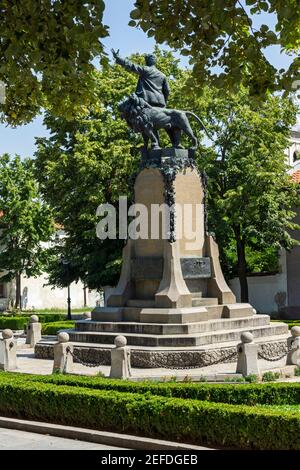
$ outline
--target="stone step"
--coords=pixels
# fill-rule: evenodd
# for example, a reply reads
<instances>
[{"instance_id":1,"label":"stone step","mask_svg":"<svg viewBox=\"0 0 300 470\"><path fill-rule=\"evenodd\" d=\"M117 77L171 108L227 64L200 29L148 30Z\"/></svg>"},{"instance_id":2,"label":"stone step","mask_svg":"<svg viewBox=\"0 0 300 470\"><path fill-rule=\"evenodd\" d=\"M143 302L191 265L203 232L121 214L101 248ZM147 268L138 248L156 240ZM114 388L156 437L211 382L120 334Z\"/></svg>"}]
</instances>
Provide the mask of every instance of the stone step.
<instances>
[{"instance_id":1,"label":"stone step","mask_svg":"<svg viewBox=\"0 0 300 470\"><path fill-rule=\"evenodd\" d=\"M242 303L237 304L215 305L211 305L178 309L150 309L146 308L141 310L140 315L140 321L146 323L188 323L214 319L229 318L240 318L248 316L253 317L253 308L250 304Z\"/></svg>"},{"instance_id":2,"label":"stone step","mask_svg":"<svg viewBox=\"0 0 300 470\"><path fill-rule=\"evenodd\" d=\"M96 307L91 314L92 320L102 322L119 322L123 321L132 322L172 324L183 323L191 323L214 319L229 318L242 318L248 316L253 316L253 307L249 304L240 303L238 304L216 305L211 305L183 308L157 308L141 306L113 307ZM144 300L145 304L153 301L148 301ZM132 300L128 303L136 302Z\"/></svg>"},{"instance_id":3,"label":"stone step","mask_svg":"<svg viewBox=\"0 0 300 470\"><path fill-rule=\"evenodd\" d=\"M192 299L192 306L194 307L199 306L218 305L218 299L216 298L210 298L194 297L194 293Z\"/></svg>"},{"instance_id":4,"label":"stone step","mask_svg":"<svg viewBox=\"0 0 300 470\"><path fill-rule=\"evenodd\" d=\"M211 344L234 341L239 341L241 333L247 331L253 332L254 338L265 336L279 335L288 333L288 326L282 323L261 326L257 326L237 328L233 330L220 330L213 332L207 332L192 334L170 335L155 335L135 333L126 334L128 345L133 345L159 347L200 346L200 345ZM70 337L70 341L75 342L110 344L114 343L114 338L122 332L106 332L84 331L68 330Z\"/></svg>"},{"instance_id":5,"label":"stone step","mask_svg":"<svg viewBox=\"0 0 300 470\"><path fill-rule=\"evenodd\" d=\"M126 305L129 307L133 307L148 308L154 308L155 306L155 301L154 299L148 300L150 299L132 299L128 300Z\"/></svg>"},{"instance_id":6,"label":"stone step","mask_svg":"<svg viewBox=\"0 0 300 470\"><path fill-rule=\"evenodd\" d=\"M206 307L189 307L187 308L180 308L176 309L160 308L152 309L154 308L145 308L141 310L140 315L140 323L151 323L174 324L181 324L197 322L208 320L208 313Z\"/></svg>"},{"instance_id":7,"label":"stone step","mask_svg":"<svg viewBox=\"0 0 300 470\"><path fill-rule=\"evenodd\" d=\"M208 332L214 332L218 330L223 330L234 329L243 327L248 328L255 326L267 326L270 322L270 317L267 315L253 315L252 317L248 317L235 319L229 319L211 320L199 322L182 324L161 324L133 322L100 322L89 320L85 320L77 321L75 327L76 331L112 332L124 334L130 333L162 335L171 334L190 334Z\"/></svg>"},{"instance_id":8,"label":"stone step","mask_svg":"<svg viewBox=\"0 0 300 470\"><path fill-rule=\"evenodd\" d=\"M236 339L238 340L227 341L220 343L214 343L203 345L198 346L170 347L164 347L140 346L136 345L130 346L130 350L145 351L150 352L154 351L158 352L163 351L182 352L189 351L204 351L234 347L240 342L240 338ZM254 338L254 342L257 344L261 344L283 342L290 336L288 332L283 334L278 334L270 336L263 336ZM109 344L100 343L78 342L74 341L71 343L78 347L90 348L97 349L105 349L109 350L115 348L115 345L113 343ZM43 336L37 344L41 346L45 344L45 347L52 346L57 343L57 337L52 335ZM64 330L69 332L73 330L71 330Z\"/></svg>"},{"instance_id":9,"label":"stone step","mask_svg":"<svg viewBox=\"0 0 300 470\"><path fill-rule=\"evenodd\" d=\"M237 318L249 316L249 317L253 316L254 310L253 312L253 308L250 304L242 303L235 303L237 304L217 305L209 305L205 307L208 313L208 319L233 318Z\"/></svg>"}]
</instances>

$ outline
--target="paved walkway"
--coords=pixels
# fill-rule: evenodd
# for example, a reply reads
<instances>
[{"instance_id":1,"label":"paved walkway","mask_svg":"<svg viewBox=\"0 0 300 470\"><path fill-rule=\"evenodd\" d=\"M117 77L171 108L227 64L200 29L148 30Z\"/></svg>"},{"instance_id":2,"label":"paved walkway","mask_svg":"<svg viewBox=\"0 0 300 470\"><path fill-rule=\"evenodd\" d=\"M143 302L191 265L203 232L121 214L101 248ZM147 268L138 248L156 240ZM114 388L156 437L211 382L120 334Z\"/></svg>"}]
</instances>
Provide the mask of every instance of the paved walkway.
<instances>
[{"instance_id":1,"label":"paved walkway","mask_svg":"<svg viewBox=\"0 0 300 470\"><path fill-rule=\"evenodd\" d=\"M97 444L93 443L69 439L56 437L34 433L16 430L0 428L0 450L99 450L115 450L123 448Z\"/></svg>"},{"instance_id":2,"label":"paved walkway","mask_svg":"<svg viewBox=\"0 0 300 470\"><path fill-rule=\"evenodd\" d=\"M224 364L218 364L211 366L193 369L187 369L183 370L156 368L150 369L144 369L140 368L132 369L132 379L137 380L141 380L147 378L151 379L170 380L171 377L175 377L179 380L186 378L190 380L201 380L202 377L212 381L221 381L225 378L233 375L237 377L235 373L236 367L236 363L228 363ZM25 338L18 338L18 368L15 372L47 375L52 373L53 364L53 360L43 359L36 359L34 356L34 350L24 346ZM269 363L259 359L259 366L262 371L271 368L274 370L283 372L286 377L289 381L300 381L300 377L292 377L293 366L284 367L284 360L277 363ZM82 375L96 375L100 372L106 376L109 376L110 370L110 366L88 367L74 362L74 373Z\"/></svg>"}]
</instances>

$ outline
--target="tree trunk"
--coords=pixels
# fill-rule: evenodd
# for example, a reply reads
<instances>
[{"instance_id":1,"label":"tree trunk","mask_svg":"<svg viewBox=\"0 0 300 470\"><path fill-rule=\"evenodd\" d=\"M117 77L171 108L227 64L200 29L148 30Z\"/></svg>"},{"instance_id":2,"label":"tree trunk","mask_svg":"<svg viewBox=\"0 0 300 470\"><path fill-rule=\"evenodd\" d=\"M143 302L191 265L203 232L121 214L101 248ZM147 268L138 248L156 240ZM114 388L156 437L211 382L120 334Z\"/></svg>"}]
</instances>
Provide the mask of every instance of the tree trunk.
<instances>
[{"instance_id":1,"label":"tree trunk","mask_svg":"<svg viewBox=\"0 0 300 470\"><path fill-rule=\"evenodd\" d=\"M240 232L240 227L235 228L236 245L237 249L238 267L238 275L240 284L241 298L241 302L245 302L248 303L249 301L247 274L246 268L247 266L246 262L245 249L245 244Z\"/></svg>"},{"instance_id":2,"label":"tree trunk","mask_svg":"<svg viewBox=\"0 0 300 470\"><path fill-rule=\"evenodd\" d=\"M16 274L16 295L15 304L15 308L20 308L21 310L21 275L18 271Z\"/></svg>"}]
</instances>

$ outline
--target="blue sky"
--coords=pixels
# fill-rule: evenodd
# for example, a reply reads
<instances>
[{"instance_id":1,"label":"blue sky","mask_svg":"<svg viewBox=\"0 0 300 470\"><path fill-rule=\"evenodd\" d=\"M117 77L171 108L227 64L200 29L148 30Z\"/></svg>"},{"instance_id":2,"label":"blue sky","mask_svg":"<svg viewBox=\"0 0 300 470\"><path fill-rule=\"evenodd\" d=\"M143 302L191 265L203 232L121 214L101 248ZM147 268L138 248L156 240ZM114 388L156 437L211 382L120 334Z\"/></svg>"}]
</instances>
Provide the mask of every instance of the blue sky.
<instances>
[{"instance_id":1,"label":"blue sky","mask_svg":"<svg viewBox=\"0 0 300 470\"><path fill-rule=\"evenodd\" d=\"M150 38L142 31L128 26L129 14L134 4L134 0L105 0L106 5L104 21L110 28L110 36L104 40L107 52L112 48L120 50L121 55L126 56L136 52L146 53L152 51L154 46L154 40ZM33 155L35 149L34 145L35 137L47 136L47 130L43 127L42 122L43 118L40 116L31 123L25 126L20 126L15 129L0 124L0 154L7 152L13 154L18 154L24 157ZM276 67L285 67L289 64L291 59L287 56L280 53L279 47L275 46L267 50L267 57ZM267 21L265 15L261 15L254 24L257 28L262 21L272 26L272 19ZM186 58L183 58L182 63L184 65L188 64Z\"/></svg>"}]
</instances>

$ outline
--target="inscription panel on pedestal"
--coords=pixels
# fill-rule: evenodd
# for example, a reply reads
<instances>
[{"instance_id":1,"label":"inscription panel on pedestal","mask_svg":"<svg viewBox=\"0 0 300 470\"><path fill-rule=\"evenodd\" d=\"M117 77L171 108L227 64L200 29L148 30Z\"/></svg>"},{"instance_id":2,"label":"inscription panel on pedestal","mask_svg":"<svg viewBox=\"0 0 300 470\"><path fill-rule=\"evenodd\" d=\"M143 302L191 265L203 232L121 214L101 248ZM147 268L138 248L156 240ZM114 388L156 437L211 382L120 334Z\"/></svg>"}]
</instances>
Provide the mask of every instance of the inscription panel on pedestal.
<instances>
[{"instance_id":1,"label":"inscription panel on pedestal","mask_svg":"<svg viewBox=\"0 0 300 470\"><path fill-rule=\"evenodd\" d=\"M160 280L163 275L163 257L137 257L132 259L131 264L131 275L132 279L137 281L142 280ZM198 257L194 258L180 258L182 273L184 279L203 279L211 277L211 265L209 257Z\"/></svg>"},{"instance_id":2,"label":"inscription panel on pedestal","mask_svg":"<svg viewBox=\"0 0 300 470\"><path fill-rule=\"evenodd\" d=\"M199 257L195 258L180 258L181 263L181 267L184 279L188 279L211 278L211 265L209 257Z\"/></svg>"}]
</instances>

